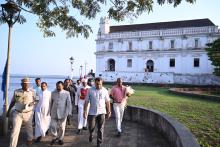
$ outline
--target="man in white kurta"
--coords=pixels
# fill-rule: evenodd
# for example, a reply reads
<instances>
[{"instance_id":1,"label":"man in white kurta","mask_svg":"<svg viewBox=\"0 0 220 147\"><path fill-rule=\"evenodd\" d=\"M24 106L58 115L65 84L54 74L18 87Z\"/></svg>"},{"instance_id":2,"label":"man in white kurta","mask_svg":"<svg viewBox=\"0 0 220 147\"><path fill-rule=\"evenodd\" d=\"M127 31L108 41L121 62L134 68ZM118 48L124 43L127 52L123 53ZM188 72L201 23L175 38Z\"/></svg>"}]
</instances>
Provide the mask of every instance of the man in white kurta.
<instances>
[{"instance_id":1,"label":"man in white kurta","mask_svg":"<svg viewBox=\"0 0 220 147\"><path fill-rule=\"evenodd\" d=\"M78 100L77 99L78 103L78 130L77 134L80 134L82 130L83 128L83 130L87 130L87 118L86 120L83 116L84 109L85 99L87 94L90 87L90 86L87 85L87 79L83 78L85 79L82 79L82 85L79 89L78 87L77 93L77 97L76 97Z\"/></svg>"},{"instance_id":2,"label":"man in white kurta","mask_svg":"<svg viewBox=\"0 0 220 147\"><path fill-rule=\"evenodd\" d=\"M47 131L48 131L50 124L50 120L51 120L50 116L50 112L49 107L50 109L51 96L51 92L47 90L47 84L46 82L42 82L41 85L41 89L42 89L39 93L39 101L35 109L35 134L36 142L40 142L41 138L41 137L45 137Z\"/></svg>"},{"instance_id":3,"label":"man in white kurta","mask_svg":"<svg viewBox=\"0 0 220 147\"><path fill-rule=\"evenodd\" d=\"M78 79L75 85L77 89L78 92L78 89L82 86L81 81L82 80ZM77 109L77 113L78 111L78 99L76 94L75 102L75 106Z\"/></svg>"},{"instance_id":4,"label":"man in white kurta","mask_svg":"<svg viewBox=\"0 0 220 147\"><path fill-rule=\"evenodd\" d=\"M63 141L65 131L67 116L72 114L72 108L70 94L68 91L64 90L64 83L61 81L60 81L56 83L56 90L52 92L51 97L51 104L50 108L51 120L51 131L53 138L50 144L53 145L57 140L60 145L63 145L64 142Z\"/></svg>"}]
</instances>

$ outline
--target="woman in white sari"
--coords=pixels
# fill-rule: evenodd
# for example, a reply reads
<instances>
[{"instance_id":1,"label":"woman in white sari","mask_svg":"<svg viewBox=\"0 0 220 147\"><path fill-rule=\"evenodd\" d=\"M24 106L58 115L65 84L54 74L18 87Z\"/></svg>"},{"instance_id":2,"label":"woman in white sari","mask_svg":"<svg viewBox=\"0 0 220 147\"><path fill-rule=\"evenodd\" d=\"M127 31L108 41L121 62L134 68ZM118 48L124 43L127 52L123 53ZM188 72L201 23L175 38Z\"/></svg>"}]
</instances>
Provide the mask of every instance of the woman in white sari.
<instances>
[{"instance_id":1,"label":"woman in white sari","mask_svg":"<svg viewBox=\"0 0 220 147\"><path fill-rule=\"evenodd\" d=\"M46 82L42 82L41 85L41 91L39 93L39 101L36 107L35 112L35 134L36 142L40 142L42 137L45 137L47 131L48 131L50 124L51 117L50 116L50 112L49 107L50 109L51 96L51 92L47 90L47 84Z\"/></svg>"}]
</instances>

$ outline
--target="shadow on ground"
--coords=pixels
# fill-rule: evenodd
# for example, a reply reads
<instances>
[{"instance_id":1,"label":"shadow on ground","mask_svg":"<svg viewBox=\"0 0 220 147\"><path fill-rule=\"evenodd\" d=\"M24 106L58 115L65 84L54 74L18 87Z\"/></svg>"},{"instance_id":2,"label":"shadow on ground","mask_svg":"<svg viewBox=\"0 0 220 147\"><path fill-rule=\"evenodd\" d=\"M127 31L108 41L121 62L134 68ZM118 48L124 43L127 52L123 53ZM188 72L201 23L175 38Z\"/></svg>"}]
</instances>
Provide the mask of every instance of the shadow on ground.
<instances>
[{"instance_id":1,"label":"shadow on ground","mask_svg":"<svg viewBox=\"0 0 220 147\"><path fill-rule=\"evenodd\" d=\"M103 147L171 147L171 146L165 139L161 134L151 128L146 127L133 122L125 121L123 123L123 133L121 137L117 137L116 130L115 122L114 118L110 118L112 119L106 120L106 121L104 133L104 138ZM81 135L76 135L77 129L77 115L75 114L72 119L71 125L67 125L64 139L64 143L63 147L95 147L96 145L96 135L95 135L92 143L91 144L88 140L89 136L89 132L87 131L83 131ZM32 147L48 147L50 146L51 136L47 136L39 143L34 143L30 146ZM24 128L22 128L19 138L18 147L27 147L26 142L26 136ZM0 147L8 147L9 143L10 137L4 138L1 135L0 142ZM54 143L53 147L57 147L61 145L55 144Z\"/></svg>"}]
</instances>

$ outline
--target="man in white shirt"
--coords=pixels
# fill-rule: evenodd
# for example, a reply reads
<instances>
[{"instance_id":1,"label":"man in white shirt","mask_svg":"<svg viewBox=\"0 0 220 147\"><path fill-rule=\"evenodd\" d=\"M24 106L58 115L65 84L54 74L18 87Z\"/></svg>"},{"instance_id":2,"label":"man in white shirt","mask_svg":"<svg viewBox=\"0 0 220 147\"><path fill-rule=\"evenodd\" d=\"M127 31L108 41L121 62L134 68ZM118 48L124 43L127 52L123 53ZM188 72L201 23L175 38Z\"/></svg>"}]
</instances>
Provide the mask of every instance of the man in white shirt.
<instances>
[{"instance_id":1,"label":"man in white shirt","mask_svg":"<svg viewBox=\"0 0 220 147\"><path fill-rule=\"evenodd\" d=\"M79 78L76 82L75 87L76 85L77 91L79 91L77 90L81 87L82 83L81 85L81 80ZM75 106L77 109L77 114L78 112L78 100L79 99L75 98Z\"/></svg>"},{"instance_id":2,"label":"man in white shirt","mask_svg":"<svg viewBox=\"0 0 220 147\"><path fill-rule=\"evenodd\" d=\"M96 123L98 128L97 135L97 146L100 147L101 144L103 140L103 136L105 119L105 114L107 113L107 117L108 119L111 115L110 100L109 95L107 89L102 86L103 82L103 80L99 77L95 79L95 87L90 88L86 97L86 100L84 108L84 118L87 118L87 114L88 116L88 123L90 136L89 137L89 141L92 142L93 138L93 133L95 129ZM88 110L88 104L90 104L89 113ZM107 108L107 112L106 111Z\"/></svg>"},{"instance_id":3,"label":"man in white shirt","mask_svg":"<svg viewBox=\"0 0 220 147\"><path fill-rule=\"evenodd\" d=\"M42 89L39 93L39 101L37 105L36 104L35 113L35 135L36 141L34 142L40 142L42 137L45 137L47 131L48 131L50 124L50 110L51 96L51 92L47 90L47 84L46 82L42 82L41 85L41 89Z\"/></svg>"}]
</instances>

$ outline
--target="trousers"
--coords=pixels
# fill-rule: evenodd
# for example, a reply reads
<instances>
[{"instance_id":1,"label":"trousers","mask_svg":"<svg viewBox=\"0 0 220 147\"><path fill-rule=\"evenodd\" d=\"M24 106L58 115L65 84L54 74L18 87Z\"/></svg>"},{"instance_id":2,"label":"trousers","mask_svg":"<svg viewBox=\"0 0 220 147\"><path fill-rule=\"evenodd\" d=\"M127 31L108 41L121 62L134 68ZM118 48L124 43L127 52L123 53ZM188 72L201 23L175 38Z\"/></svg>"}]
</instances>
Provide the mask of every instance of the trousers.
<instances>
[{"instance_id":1,"label":"trousers","mask_svg":"<svg viewBox=\"0 0 220 147\"><path fill-rule=\"evenodd\" d=\"M93 136L93 132L94 132L96 124L97 124L98 129L97 130L97 143L100 143L98 144L102 143L103 139L104 130L105 118L105 114L100 114L98 115L88 115L88 124L90 136Z\"/></svg>"},{"instance_id":2,"label":"trousers","mask_svg":"<svg viewBox=\"0 0 220 147\"><path fill-rule=\"evenodd\" d=\"M66 123L67 117L64 119L56 119L52 118L51 121L51 126L50 130L54 140L55 139L63 140L65 132Z\"/></svg>"},{"instance_id":3,"label":"trousers","mask_svg":"<svg viewBox=\"0 0 220 147\"><path fill-rule=\"evenodd\" d=\"M82 128L87 126L87 118L86 120L83 116L84 108L85 100L83 100L79 99L78 102L78 129L82 129ZM89 107L87 110L88 111ZM88 114L88 112L86 113Z\"/></svg>"},{"instance_id":4,"label":"trousers","mask_svg":"<svg viewBox=\"0 0 220 147\"><path fill-rule=\"evenodd\" d=\"M10 139L10 143L9 147L16 147L17 145L19 135L22 124L22 122L24 122L25 128L27 135L27 139L28 141L32 141L33 137L33 130L32 123L33 115L33 111L28 112L26 113L22 113L18 112L15 110L13 110L12 113L12 121L13 127Z\"/></svg>"},{"instance_id":5,"label":"trousers","mask_svg":"<svg viewBox=\"0 0 220 147\"><path fill-rule=\"evenodd\" d=\"M115 117L117 129L119 132L122 132L121 125L123 119L124 111L124 106L119 103L114 103L113 106L115 114Z\"/></svg>"}]
</instances>

